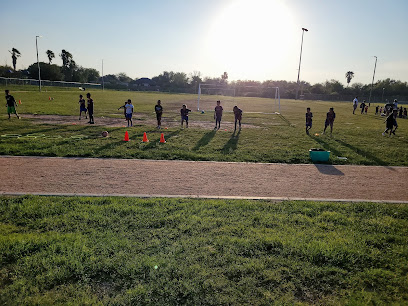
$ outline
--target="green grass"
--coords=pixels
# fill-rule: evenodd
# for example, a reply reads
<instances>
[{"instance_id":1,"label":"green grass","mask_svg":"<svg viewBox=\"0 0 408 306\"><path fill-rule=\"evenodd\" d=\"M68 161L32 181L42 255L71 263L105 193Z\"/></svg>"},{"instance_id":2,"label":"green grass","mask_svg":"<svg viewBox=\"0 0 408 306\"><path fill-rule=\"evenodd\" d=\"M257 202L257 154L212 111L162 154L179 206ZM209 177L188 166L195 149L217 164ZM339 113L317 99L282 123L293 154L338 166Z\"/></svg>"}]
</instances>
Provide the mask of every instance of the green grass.
<instances>
[{"instance_id":1,"label":"green grass","mask_svg":"<svg viewBox=\"0 0 408 306\"><path fill-rule=\"evenodd\" d=\"M274 101L270 99L203 96L200 107L208 110L203 114L194 111L190 117L190 122L207 122L207 128L193 128L182 130L175 128L163 129L167 143L163 145L158 145L160 134L151 123L154 119L153 107L158 99L162 100L165 110L164 117L178 124L180 107L185 102L193 110L196 105L196 95L104 91L92 90L95 101L96 121L100 116L117 118L118 122L122 122L122 112L117 110L124 100L131 98L135 106L136 111L134 128L129 129L130 137L133 141L127 144L122 141L126 128L48 124L39 124L31 119L24 119L24 114L44 114L77 115L79 91L72 89L46 92L20 91L13 92L16 99L23 102L17 109L23 116L22 120L7 120L6 113L0 120L0 135L17 134L24 136L19 138L0 137L0 154L5 155L77 156L88 157L201 160L257 162L311 163L308 153L309 148L321 148L332 151L330 164L347 164L408 166L408 120L398 119L399 127L396 136L390 138L381 136L384 127L383 118L374 115L372 106L369 115L351 115L351 103L283 100L281 108L282 116L255 112L269 112L273 110ZM212 131L214 100L221 99L225 110L230 111L235 103L244 109L243 122L252 126L244 127L240 133L234 134L230 127L227 132L222 128L217 132ZM334 105L337 116L335 123L333 136L321 135L327 110ZM312 136L307 136L304 131L304 114L307 106L311 107L314 114ZM226 112L223 118L224 123L233 121L233 113ZM147 132L150 140L149 144L141 144L143 132ZM106 139L99 136L103 130L108 130L111 137ZM72 138L79 135L87 135L84 139ZM39 135L41 137L26 137L31 134ZM49 95L53 97L53 101L48 100ZM337 159L345 156L347 160Z\"/></svg>"},{"instance_id":2,"label":"green grass","mask_svg":"<svg viewBox=\"0 0 408 306\"><path fill-rule=\"evenodd\" d=\"M180 304L246 305L291 304L408 304L408 205L365 203L272 202L266 201L166 199L53 197L0 197L0 304L83 304L90 303L175 305Z\"/></svg>"}]
</instances>

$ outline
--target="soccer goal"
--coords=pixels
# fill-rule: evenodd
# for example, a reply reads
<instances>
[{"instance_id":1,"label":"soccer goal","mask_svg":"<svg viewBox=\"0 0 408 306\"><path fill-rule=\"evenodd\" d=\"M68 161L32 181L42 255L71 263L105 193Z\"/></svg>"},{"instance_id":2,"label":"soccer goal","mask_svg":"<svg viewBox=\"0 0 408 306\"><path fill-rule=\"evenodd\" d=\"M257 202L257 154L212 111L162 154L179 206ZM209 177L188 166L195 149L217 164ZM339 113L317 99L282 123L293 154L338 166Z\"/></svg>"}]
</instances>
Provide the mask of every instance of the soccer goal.
<instances>
[{"instance_id":1,"label":"soccer goal","mask_svg":"<svg viewBox=\"0 0 408 306\"><path fill-rule=\"evenodd\" d=\"M207 84L199 83L198 89L197 108L198 112L200 109L200 103L201 95L208 95L221 96L228 101L234 101L235 95L235 89L233 88L228 88L225 86L216 86L213 84Z\"/></svg>"},{"instance_id":2,"label":"soccer goal","mask_svg":"<svg viewBox=\"0 0 408 306\"><path fill-rule=\"evenodd\" d=\"M252 108L254 112L266 113L267 114L281 114L281 107L280 94L279 87L271 87L249 86L241 86L237 88L228 88L225 86L215 86L212 84L206 84L200 83L198 87L197 109L199 112L201 105L200 107L200 102L206 102L207 97L203 99L202 95L212 95L217 96L217 99L222 99L222 102L228 104L234 104L237 91L239 97L243 97L243 99L250 100L252 97L255 98L263 97L268 98L274 101L273 105L268 104L262 107L258 105L261 109L257 112L256 108Z\"/></svg>"}]
</instances>

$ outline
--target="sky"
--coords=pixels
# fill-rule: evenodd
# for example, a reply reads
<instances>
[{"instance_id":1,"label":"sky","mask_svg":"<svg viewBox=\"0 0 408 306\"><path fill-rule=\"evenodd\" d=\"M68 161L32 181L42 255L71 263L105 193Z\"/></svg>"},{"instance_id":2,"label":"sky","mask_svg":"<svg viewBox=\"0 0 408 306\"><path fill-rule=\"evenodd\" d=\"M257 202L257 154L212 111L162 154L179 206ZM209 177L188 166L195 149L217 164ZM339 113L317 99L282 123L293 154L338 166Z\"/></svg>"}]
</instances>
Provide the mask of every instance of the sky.
<instances>
[{"instance_id":1,"label":"sky","mask_svg":"<svg viewBox=\"0 0 408 306\"><path fill-rule=\"evenodd\" d=\"M345 74L348 70L355 72L351 83L371 84L377 55L375 81L389 78L408 82L408 0L193 0L138 0L128 1L86 0L54 1L42 0L0 0L0 24L2 31L0 42L0 65L12 65L10 50L16 47L22 54L17 63L17 69L23 69L36 62L35 36L42 35L38 40L39 60L47 63L46 50L52 50L56 56L53 63L62 64L60 55L62 49L69 51L77 64L87 68L94 68L101 72L103 60L103 75L123 72L132 78L153 77L165 71L183 72L188 75L199 71L202 77L219 77L226 71L230 80L276 80L297 81L302 35L303 42L300 80L314 84L334 79L346 84ZM303 32L301 28L307 28L309 32Z\"/></svg>"}]
</instances>

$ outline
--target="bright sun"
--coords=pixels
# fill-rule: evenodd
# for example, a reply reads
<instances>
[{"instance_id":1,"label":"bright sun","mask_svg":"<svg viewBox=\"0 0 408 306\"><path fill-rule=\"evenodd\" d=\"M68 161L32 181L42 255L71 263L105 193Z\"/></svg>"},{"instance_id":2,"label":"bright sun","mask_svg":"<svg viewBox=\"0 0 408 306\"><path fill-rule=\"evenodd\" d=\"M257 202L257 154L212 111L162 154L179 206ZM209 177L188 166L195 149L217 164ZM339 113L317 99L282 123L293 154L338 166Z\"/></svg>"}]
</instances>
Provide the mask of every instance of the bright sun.
<instances>
[{"instance_id":1,"label":"bright sun","mask_svg":"<svg viewBox=\"0 0 408 306\"><path fill-rule=\"evenodd\" d=\"M289 9L279 0L236 0L224 9L217 17L210 31L207 41L207 54L211 56L210 59L214 65L229 72L230 75L235 72L235 79L258 79L263 77L259 74L264 74L266 78L269 70L273 70L280 69L286 60L295 40L293 36L294 30L294 23Z\"/></svg>"}]
</instances>

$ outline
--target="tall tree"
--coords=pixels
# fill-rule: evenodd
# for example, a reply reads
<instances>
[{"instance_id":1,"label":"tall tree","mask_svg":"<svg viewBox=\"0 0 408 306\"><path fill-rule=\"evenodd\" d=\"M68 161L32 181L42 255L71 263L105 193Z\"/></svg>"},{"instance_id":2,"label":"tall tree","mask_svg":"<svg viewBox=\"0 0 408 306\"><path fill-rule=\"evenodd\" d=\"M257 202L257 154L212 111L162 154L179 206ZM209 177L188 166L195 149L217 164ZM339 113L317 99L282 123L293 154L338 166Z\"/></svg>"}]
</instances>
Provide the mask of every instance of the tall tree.
<instances>
[{"instance_id":1,"label":"tall tree","mask_svg":"<svg viewBox=\"0 0 408 306\"><path fill-rule=\"evenodd\" d=\"M63 49L61 52L60 56L62 60L63 64L62 67L62 71L65 77L65 81L72 81L73 75L74 72L76 68L76 64L71 53Z\"/></svg>"},{"instance_id":2,"label":"tall tree","mask_svg":"<svg viewBox=\"0 0 408 306\"><path fill-rule=\"evenodd\" d=\"M201 73L202 72L196 71L192 71L194 72L190 73L190 84L194 87L197 92L198 89L198 84L202 82Z\"/></svg>"},{"instance_id":3,"label":"tall tree","mask_svg":"<svg viewBox=\"0 0 408 306\"><path fill-rule=\"evenodd\" d=\"M226 83L228 79L228 74L229 73L225 72L221 75L222 83Z\"/></svg>"},{"instance_id":4,"label":"tall tree","mask_svg":"<svg viewBox=\"0 0 408 306\"><path fill-rule=\"evenodd\" d=\"M13 48L11 49L13 50L9 51L12 55L12 60L14 71L16 71L16 68L17 58L21 56L21 54L17 49Z\"/></svg>"},{"instance_id":5,"label":"tall tree","mask_svg":"<svg viewBox=\"0 0 408 306\"><path fill-rule=\"evenodd\" d=\"M75 66L75 62L71 53L63 49L61 52L60 56L63 62L63 67L68 68Z\"/></svg>"},{"instance_id":6,"label":"tall tree","mask_svg":"<svg viewBox=\"0 0 408 306\"><path fill-rule=\"evenodd\" d=\"M349 85L349 84L354 76L354 72L350 71L347 71L345 75L347 83L347 88Z\"/></svg>"},{"instance_id":7,"label":"tall tree","mask_svg":"<svg viewBox=\"0 0 408 306\"><path fill-rule=\"evenodd\" d=\"M50 65L51 63L53 58L55 58L55 55L53 51L49 50L46 51L46 52L49 62Z\"/></svg>"}]
</instances>

